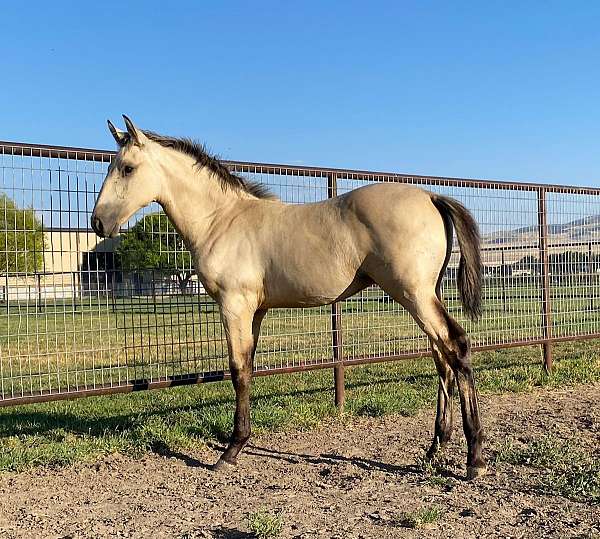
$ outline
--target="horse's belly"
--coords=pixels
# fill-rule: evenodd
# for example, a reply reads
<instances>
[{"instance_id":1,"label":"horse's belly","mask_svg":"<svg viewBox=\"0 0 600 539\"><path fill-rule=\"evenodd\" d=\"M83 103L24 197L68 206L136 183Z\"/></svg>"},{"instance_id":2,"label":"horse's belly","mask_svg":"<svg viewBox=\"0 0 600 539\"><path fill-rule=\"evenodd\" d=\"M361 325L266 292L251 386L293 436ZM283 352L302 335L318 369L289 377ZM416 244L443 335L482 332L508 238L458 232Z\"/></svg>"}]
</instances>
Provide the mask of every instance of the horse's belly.
<instances>
[{"instance_id":1,"label":"horse's belly","mask_svg":"<svg viewBox=\"0 0 600 539\"><path fill-rule=\"evenodd\" d=\"M271 282L267 284L267 288L265 296L265 302L267 307L311 307L323 305L333 302L339 295L337 287L327 286L323 286L323 283L307 283L299 281L278 280L277 282Z\"/></svg>"},{"instance_id":2,"label":"horse's belly","mask_svg":"<svg viewBox=\"0 0 600 539\"><path fill-rule=\"evenodd\" d=\"M297 276L292 280L289 273L283 278L270 280L266 290L264 305L269 308L277 307L285 307L289 308L300 307L313 307L325 305L355 294L373 282L367 277L356 274L343 277L343 271L334 276L327 272L323 272L311 276L308 280L307 275Z\"/></svg>"}]
</instances>

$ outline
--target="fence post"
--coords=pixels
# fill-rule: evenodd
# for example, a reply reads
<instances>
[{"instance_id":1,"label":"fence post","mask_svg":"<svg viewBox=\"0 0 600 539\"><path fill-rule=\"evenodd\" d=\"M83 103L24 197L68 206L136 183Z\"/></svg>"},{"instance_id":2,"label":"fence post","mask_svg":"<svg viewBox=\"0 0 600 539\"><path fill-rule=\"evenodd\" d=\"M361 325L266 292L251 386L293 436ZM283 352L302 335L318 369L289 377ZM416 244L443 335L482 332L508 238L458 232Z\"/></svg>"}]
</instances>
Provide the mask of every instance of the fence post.
<instances>
[{"instance_id":1,"label":"fence post","mask_svg":"<svg viewBox=\"0 0 600 539\"><path fill-rule=\"evenodd\" d=\"M41 278L41 277L40 273L36 273L37 296L37 310L38 314L43 312L42 301Z\"/></svg>"},{"instance_id":2,"label":"fence post","mask_svg":"<svg viewBox=\"0 0 600 539\"><path fill-rule=\"evenodd\" d=\"M502 293L503 311L506 312L507 310L506 283L507 275L505 264L505 258L504 249L501 249L501 269L500 276L502 287Z\"/></svg>"},{"instance_id":3,"label":"fence post","mask_svg":"<svg viewBox=\"0 0 600 539\"><path fill-rule=\"evenodd\" d=\"M591 240L588 244L588 263L587 268L589 276L590 297L589 299L590 301L589 310L592 311L594 310L594 293L592 292L594 285L594 271L592 261L592 255L593 257L592 249L592 245Z\"/></svg>"},{"instance_id":4,"label":"fence post","mask_svg":"<svg viewBox=\"0 0 600 539\"><path fill-rule=\"evenodd\" d=\"M338 302L331 305L332 329L332 334L333 356L336 363L334 370L335 398L335 404L342 412L345 402L345 371L342 348L343 346L341 330L341 311Z\"/></svg>"},{"instance_id":5,"label":"fence post","mask_svg":"<svg viewBox=\"0 0 600 539\"><path fill-rule=\"evenodd\" d=\"M155 270L153 269L152 268L151 283L152 298L153 304L153 313L156 314L157 312L156 296L155 281Z\"/></svg>"},{"instance_id":6,"label":"fence post","mask_svg":"<svg viewBox=\"0 0 600 539\"><path fill-rule=\"evenodd\" d=\"M341 327L341 309L339 304L336 302L331 305L332 348L335 365L334 370L334 378L335 404L341 412L343 410L345 401L345 369L343 357L343 345ZM328 199L337 196L337 176L334 172L327 175L328 189Z\"/></svg>"},{"instance_id":7,"label":"fence post","mask_svg":"<svg viewBox=\"0 0 600 539\"><path fill-rule=\"evenodd\" d=\"M552 328L550 279L549 258L548 254L547 233L546 191L543 187L538 189L538 221L539 243L542 277L542 330L544 341L542 345L544 367L547 373L550 373L552 369L552 346L551 342L552 334Z\"/></svg>"}]
</instances>

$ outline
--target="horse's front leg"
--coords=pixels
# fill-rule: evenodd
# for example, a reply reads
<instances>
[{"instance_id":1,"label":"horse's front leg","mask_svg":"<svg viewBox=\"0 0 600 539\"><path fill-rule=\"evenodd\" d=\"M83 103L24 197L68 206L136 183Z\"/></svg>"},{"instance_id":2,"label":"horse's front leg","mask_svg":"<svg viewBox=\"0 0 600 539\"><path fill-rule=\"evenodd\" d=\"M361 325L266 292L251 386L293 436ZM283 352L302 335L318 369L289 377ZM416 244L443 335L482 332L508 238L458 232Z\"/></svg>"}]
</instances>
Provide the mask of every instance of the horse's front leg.
<instances>
[{"instance_id":1,"label":"horse's front leg","mask_svg":"<svg viewBox=\"0 0 600 539\"><path fill-rule=\"evenodd\" d=\"M232 381L236 395L236 406L233 431L227 448L214 466L215 470L224 468L228 465L235 465L238 455L248 440L251 432L250 419L250 390L252 375L252 362L261 322L264 315L263 311L255 312L248 308L245 301L241 301L221 305L221 315L226 334L229 356L229 364Z\"/></svg>"}]
</instances>

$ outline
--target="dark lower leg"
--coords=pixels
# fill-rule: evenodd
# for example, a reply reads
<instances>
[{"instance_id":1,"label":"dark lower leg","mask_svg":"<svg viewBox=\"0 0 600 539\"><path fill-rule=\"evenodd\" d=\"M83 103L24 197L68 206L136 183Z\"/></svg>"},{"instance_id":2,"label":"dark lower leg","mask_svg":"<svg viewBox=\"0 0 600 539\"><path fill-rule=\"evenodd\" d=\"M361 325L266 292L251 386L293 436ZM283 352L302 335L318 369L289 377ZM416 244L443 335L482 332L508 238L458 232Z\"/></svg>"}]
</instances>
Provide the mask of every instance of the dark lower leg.
<instances>
[{"instance_id":1,"label":"dark lower leg","mask_svg":"<svg viewBox=\"0 0 600 539\"><path fill-rule=\"evenodd\" d=\"M238 455L250 438L251 431L250 414L250 390L254 356L257 348L261 323L267 311L262 309L254 314L252 322L252 343L250 353L239 353L237 360L230 363L232 381L236 395L236 408L234 418L234 426L228 447L224 452L215 466L220 467L221 463L235 464ZM236 356L236 348L230 345L230 356Z\"/></svg>"},{"instance_id":2,"label":"dark lower leg","mask_svg":"<svg viewBox=\"0 0 600 539\"><path fill-rule=\"evenodd\" d=\"M232 369L232 379L236 395L236 408L234 418L234 426L229 445L220 458L220 461L224 461L230 464L235 464L237 456L249 439L251 431L250 422L250 406L249 401L250 383L251 377L249 369L237 370L239 369Z\"/></svg>"},{"instance_id":3,"label":"dark lower leg","mask_svg":"<svg viewBox=\"0 0 600 539\"><path fill-rule=\"evenodd\" d=\"M486 464L482 454L482 450L483 432L480 420L476 390L475 389L472 369L469 367L457 373L457 378L461 402L461 406L463 422L463 428L467 443L468 449L467 466L471 468L485 468Z\"/></svg>"},{"instance_id":4,"label":"dark lower leg","mask_svg":"<svg viewBox=\"0 0 600 539\"><path fill-rule=\"evenodd\" d=\"M433 356L439 376L439 380L437 410L434 436L432 444L427 453L427 459L432 459L451 439L453 428L453 408L454 376L451 369L447 363L445 363L439 353L433 348Z\"/></svg>"},{"instance_id":5,"label":"dark lower leg","mask_svg":"<svg viewBox=\"0 0 600 539\"><path fill-rule=\"evenodd\" d=\"M454 372L459 391L464 432L468 447L467 464L467 477L472 478L485 473L486 465L482 455L483 430L481 426L477 396L470 356L470 343L464 329L446 313L450 339L448 343L448 349L444 351L451 367Z\"/></svg>"}]
</instances>

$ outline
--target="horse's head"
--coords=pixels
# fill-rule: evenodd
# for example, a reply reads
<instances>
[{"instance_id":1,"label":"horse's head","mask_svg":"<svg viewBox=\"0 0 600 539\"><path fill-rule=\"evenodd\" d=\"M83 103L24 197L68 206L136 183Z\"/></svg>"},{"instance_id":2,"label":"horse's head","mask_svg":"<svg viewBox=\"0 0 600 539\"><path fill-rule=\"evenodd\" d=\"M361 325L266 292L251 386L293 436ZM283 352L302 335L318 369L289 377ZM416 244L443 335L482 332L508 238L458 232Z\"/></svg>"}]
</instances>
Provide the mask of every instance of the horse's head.
<instances>
[{"instance_id":1,"label":"horse's head","mask_svg":"<svg viewBox=\"0 0 600 539\"><path fill-rule=\"evenodd\" d=\"M138 210L159 198L163 174L156 155L157 145L135 126L127 116L123 116L127 128L126 132L118 129L108 120L108 126L119 147L119 151L111 163L94 207L91 218L91 226L100 237L113 237L117 235L121 226Z\"/></svg>"}]
</instances>

